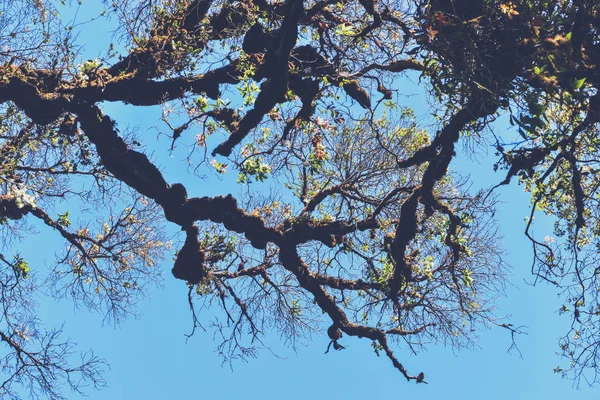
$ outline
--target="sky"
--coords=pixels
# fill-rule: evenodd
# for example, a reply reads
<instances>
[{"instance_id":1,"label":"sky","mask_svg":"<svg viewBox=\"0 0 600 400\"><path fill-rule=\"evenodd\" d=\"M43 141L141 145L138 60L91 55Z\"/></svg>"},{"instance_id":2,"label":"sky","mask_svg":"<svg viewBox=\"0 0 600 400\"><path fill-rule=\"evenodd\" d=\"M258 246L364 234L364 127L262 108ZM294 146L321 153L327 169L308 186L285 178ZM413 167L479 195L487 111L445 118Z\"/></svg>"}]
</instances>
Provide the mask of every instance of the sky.
<instances>
[{"instance_id":1,"label":"sky","mask_svg":"<svg viewBox=\"0 0 600 400\"><path fill-rule=\"evenodd\" d=\"M481 332L475 350L457 352L441 345L432 344L425 352L413 355L405 348L396 349L396 355L410 372L424 371L429 385L408 384L386 357L376 357L368 341L344 337L341 342L347 350L325 353L329 340L325 333L306 339L295 352L274 332L267 332L263 341L271 346L271 352L262 350L257 359L222 365L212 333L199 331L188 341L184 335L190 332L192 322L187 300L186 284L171 277L171 257L163 263L165 278L163 287L151 289L148 297L139 304L139 318L127 320L117 327L104 323L102 316L84 309L74 309L72 302L41 298L40 311L43 320L58 326L65 320L65 332L84 350L90 348L110 363L110 370L104 375L109 387L99 391L90 391L87 399L144 399L148 400L209 398L230 399L356 399L360 398L495 399L600 399L600 390L583 386L578 388L552 371L554 367L565 362L556 355L558 337L566 331L569 319L556 313L561 304L554 289L544 284L532 288L530 270L533 249L523 234L525 226L524 217L529 214L529 196L514 183L498 189L500 202L497 213L511 276L505 295L497 300L498 315L511 315L510 322L517 326L525 325L527 334L516 337L520 351L508 352L511 342L510 332L499 328ZM212 186L223 192L238 190L218 181L190 181L181 179L181 156L168 157L169 141L158 139L154 126L158 123L157 108L136 108L119 104L106 104L102 108L122 126L137 126L144 143L165 170L169 182L182 181L192 187L191 194L198 196L213 194L206 189ZM493 172L493 149L482 147L477 161L469 160L462 152L452 166L453 170L470 175L476 185L484 186L502 181L502 174ZM61 243L55 233L42 229L38 235L30 237L23 243L24 252L35 250L28 262L33 267L52 260ZM93 25L80 25L80 43L84 44L82 59L93 58L110 42L109 23L103 22ZM405 96L400 101L411 105L419 115L425 116L429 107L414 85L406 84ZM93 2L85 1L77 16L79 22L98 13ZM536 234L542 237L550 232L550 223L540 217L534 224ZM208 310L200 315L201 321L209 322L214 315ZM509 129L502 119L496 126L498 131ZM66 391L67 398L81 398ZM72 11L65 11L64 17L73 17Z\"/></svg>"}]
</instances>

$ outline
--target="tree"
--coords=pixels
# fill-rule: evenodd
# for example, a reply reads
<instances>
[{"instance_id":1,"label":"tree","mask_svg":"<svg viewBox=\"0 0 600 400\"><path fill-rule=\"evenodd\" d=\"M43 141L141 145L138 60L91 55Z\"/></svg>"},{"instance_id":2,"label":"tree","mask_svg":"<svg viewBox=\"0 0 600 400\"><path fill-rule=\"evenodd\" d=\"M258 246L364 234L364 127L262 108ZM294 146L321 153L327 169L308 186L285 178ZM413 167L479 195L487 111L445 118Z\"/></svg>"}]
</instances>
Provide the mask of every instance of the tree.
<instances>
[{"instance_id":1,"label":"tree","mask_svg":"<svg viewBox=\"0 0 600 400\"><path fill-rule=\"evenodd\" d=\"M3 247L1 253L3 371L7 377L0 388L3 397L18 397L20 384L33 394L60 397L58 386L65 380L77 391L87 384L101 386L103 361L90 353L80 364L70 364L71 343L40 327L31 294L43 289L102 312L116 322L130 314L147 286L157 281L164 252L176 252L171 274L186 283L195 329L200 323L194 310L200 307L222 308L219 351L227 359L254 355L264 331L278 329L290 342L314 330L328 334L334 350L343 350L344 335L371 340L375 352L384 354L407 380L427 382L423 372L409 372L392 349L403 344L415 350L434 340L460 347L471 345L475 327L497 325L516 333L520 330L494 314L493 299L503 290L504 266L494 221L495 187L473 194L468 180L449 171L458 143L495 143L499 168L507 171L502 186L517 178L531 192L533 208L525 233L534 245L533 275L558 287L565 301L562 312L572 313L572 324L559 345L570 366L558 371L577 379L591 372L592 381L600 359L598 226L597 127L600 117L599 43L600 15L595 1L406 0L308 1L129 0L108 3L100 16L116 23L118 44L96 59L81 61L73 28L57 11L73 5L64 2L21 0L2 4L0 46L0 174ZM227 179L237 172L239 195L193 197L182 183L169 181L143 146L152 139L127 130L102 110L109 101L138 106L162 106L160 134L171 137L170 151L186 148L188 164L196 175L217 174ZM29 265L15 238L30 233L33 224L48 226L67 244L50 270ZM410 72L430 94L437 123L428 131L420 127L413 112L394 102ZM555 238L537 239L530 230L535 212L547 213L555 222ZM517 142L494 130L494 120L506 114L519 133ZM167 224L183 231L182 241L171 245Z\"/></svg>"}]
</instances>

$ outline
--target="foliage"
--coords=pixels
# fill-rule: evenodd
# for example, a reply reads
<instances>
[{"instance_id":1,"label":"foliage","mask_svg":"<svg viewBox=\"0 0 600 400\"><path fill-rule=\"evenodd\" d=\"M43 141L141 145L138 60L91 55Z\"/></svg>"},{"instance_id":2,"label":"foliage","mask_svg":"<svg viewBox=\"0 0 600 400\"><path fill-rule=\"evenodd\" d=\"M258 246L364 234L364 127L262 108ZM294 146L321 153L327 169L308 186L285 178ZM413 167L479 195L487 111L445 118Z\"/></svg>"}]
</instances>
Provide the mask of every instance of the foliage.
<instances>
[{"instance_id":1,"label":"foliage","mask_svg":"<svg viewBox=\"0 0 600 400\"><path fill-rule=\"evenodd\" d=\"M118 44L94 60L79 59L76 29L59 15L78 6L68 1L20 0L0 3L0 219L3 238L0 256L1 307L0 338L4 346L2 398L19 398L19 384L36 396L61 397L58 387L64 380L76 391L89 384L100 387L103 361L90 354L81 364L69 366L72 344L60 341L60 331L43 331L31 295L43 290L104 313L115 322L135 311L135 304L149 284L159 281L163 253L176 251L172 274L187 283L192 307L222 308L223 318L216 325L219 352L227 359L254 356L266 330L277 329L291 344L315 331L327 333L335 350L342 350L344 334L370 340L377 355L384 354L407 380L425 382L423 373L409 373L392 349L405 346L415 351L434 341L461 348L474 344L476 328L497 325L518 333L517 329L494 314L494 299L504 288L504 265L494 220L494 187L477 194L469 190L470 182L449 170L459 144L475 140L496 144L498 169L506 170L506 178L495 187L517 178L531 193L533 206L525 233L534 245L534 276L559 288L565 302L561 312L572 316L572 323L559 345L569 364L554 370L577 379L596 380L600 358L599 179L600 78L599 5L593 0L546 1L542 0L317 0L143 0L107 1L94 23L116 22ZM162 106L157 122L171 143L170 152L183 147L201 188L204 173L237 179L240 195L192 197L181 183L169 182L141 145L151 139L127 132L100 105L119 101L135 107ZM27 262L27 254L17 253L19 240L35 221L63 239L66 246L49 269ZM437 125L424 130L412 111L396 103L409 72L431 96ZM555 220L555 237L539 238L530 233L534 214L543 212ZM500 115L508 115L520 138L515 142L492 124ZM183 230L185 239L173 249L164 222ZM193 310L194 328L201 324Z\"/></svg>"}]
</instances>

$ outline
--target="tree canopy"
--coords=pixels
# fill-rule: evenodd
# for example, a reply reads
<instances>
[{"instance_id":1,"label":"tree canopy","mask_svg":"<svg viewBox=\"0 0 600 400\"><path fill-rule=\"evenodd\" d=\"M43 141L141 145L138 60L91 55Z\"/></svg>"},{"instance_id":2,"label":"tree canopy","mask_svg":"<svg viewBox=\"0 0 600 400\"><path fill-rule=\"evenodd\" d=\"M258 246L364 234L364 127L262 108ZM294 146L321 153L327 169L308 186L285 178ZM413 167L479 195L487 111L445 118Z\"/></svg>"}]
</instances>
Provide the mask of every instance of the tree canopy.
<instances>
[{"instance_id":1,"label":"tree canopy","mask_svg":"<svg viewBox=\"0 0 600 400\"><path fill-rule=\"evenodd\" d=\"M331 339L329 350L343 350L345 336L364 338L409 381L426 382L425 373L404 365L397 349L416 351L429 343L443 343L459 348L472 345L478 329L496 325L514 334L521 330L497 314L493 304L507 282L495 217L496 187L518 181L530 192L532 205L524 235L531 241L534 279L555 286L565 302L560 311L572 317L558 346L567 363L555 371L575 379L597 380L600 357L600 225L598 203L600 196L598 123L600 119L600 7L596 0L350 0L141 0L103 1L105 8L90 25L107 21L115 27L113 44L94 59L81 59L80 50L95 43L79 43L75 27L58 12L79 6L67 0L0 0L0 331L3 398L19 398L22 388L31 394L60 399L64 382L77 392L87 385L101 386L104 361L90 352L73 364L74 346L57 330L46 330L36 308L35 293L44 292L99 311L114 323L130 315L148 286L159 282L169 262L173 277L186 282L194 329L202 324L201 308L220 309L221 320L214 324L219 352L226 359L247 358L264 346L264 332L277 331L290 343L318 331ZM183 150L182 172L196 176L192 186L169 180L148 147L156 137L127 128L105 110L110 102L136 107L159 106L156 118L160 136L170 138L165 154ZM474 192L469 179L450 169L461 143L474 154L480 144L491 145L504 179ZM65 241L48 267L30 264L18 240L42 226ZM432 121L423 121L397 101L408 78L417 81L429 98ZM530 229L537 212L554 222L554 236L536 237ZM236 190L202 187L208 174L236 183ZM497 130L497 118L508 117L517 135Z\"/></svg>"}]
</instances>

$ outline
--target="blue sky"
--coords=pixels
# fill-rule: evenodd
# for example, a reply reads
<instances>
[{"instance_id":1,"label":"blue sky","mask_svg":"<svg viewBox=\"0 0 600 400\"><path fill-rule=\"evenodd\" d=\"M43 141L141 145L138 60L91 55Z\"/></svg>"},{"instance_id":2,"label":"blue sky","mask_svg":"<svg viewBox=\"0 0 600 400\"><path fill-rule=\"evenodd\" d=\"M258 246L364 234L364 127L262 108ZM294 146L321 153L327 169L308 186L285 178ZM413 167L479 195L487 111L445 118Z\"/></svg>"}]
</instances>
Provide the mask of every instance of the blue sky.
<instances>
[{"instance_id":1,"label":"blue sky","mask_svg":"<svg viewBox=\"0 0 600 400\"><path fill-rule=\"evenodd\" d=\"M65 331L84 350L90 348L110 362L111 368L105 376L109 386L102 391L89 393L89 399L165 399L194 398L307 399L401 398L456 399L533 399L600 399L597 389L573 388L571 381L564 380L552 370L563 361L554 354L558 349L556 340L570 324L567 316L560 317L556 311L562 305L554 289L543 284L533 287L524 282L530 282L531 247L523 233L529 202L528 195L516 184L498 189L500 201L497 215L508 254L506 260L511 267L511 278L504 297L497 302L499 316L511 314L510 323L527 326L527 334L515 338L521 352L506 353L511 341L509 331L497 328L482 333L476 349L457 353L440 345L431 345L426 352L413 356L405 348L397 349L397 356L411 372L424 371L429 385L409 383L394 369L388 359L374 354L369 341L345 338L341 340L346 350L324 354L328 341L325 334L313 336L300 345L297 353L287 347L275 332L267 332L264 342L272 346L273 354L263 350L257 359L222 366L211 331L198 333L187 342L184 335L190 331L192 321L186 297L187 289L185 283L171 277L172 262L168 256L162 266L165 272L164 287L151 289L149 298L139 303L139 319L128 320L117 327L104 324L102 315L91 313L84 309L74 310L71 303L43 297L41 304L41 317L50 324L58 325L66 320ZM153 126L159 124L157 108L135 109L117 103L103 107L121 126L137 126L148 150L153 151L170 182L193 183L192 195L214 194L208 187L224 192L237 190L217 181L205 182L181 178L186 165L177 152L173 158L168 157L169 140L159 141ZM492 172L493 151L490 147L487 156L483 148L479 162L468 161L462 154L452 167L457 171L470 175L479 187L500 182L504 176ZM61 242L48 229L41 229L40 234L27 239L23 253L36 249L35 258L29 257L31 267L44 265L44 259L50 261ZM81 25L80 43L85 44L81 59L95 58L111 39L107 24ZM423 97L415 96L400 100L414 108L423 115L428 109ZM535 226L537 236L543 236L551 231L548 222L538 217ZM77 17L81 22L98 11L84 4ZM213 315L208 311L201 314L202 321L209 322ZM500 122L495 129L508 130L507 124Z\"/></svg>"}]
</instances>

